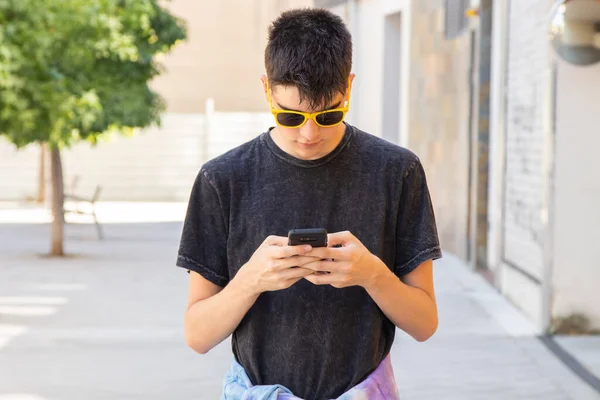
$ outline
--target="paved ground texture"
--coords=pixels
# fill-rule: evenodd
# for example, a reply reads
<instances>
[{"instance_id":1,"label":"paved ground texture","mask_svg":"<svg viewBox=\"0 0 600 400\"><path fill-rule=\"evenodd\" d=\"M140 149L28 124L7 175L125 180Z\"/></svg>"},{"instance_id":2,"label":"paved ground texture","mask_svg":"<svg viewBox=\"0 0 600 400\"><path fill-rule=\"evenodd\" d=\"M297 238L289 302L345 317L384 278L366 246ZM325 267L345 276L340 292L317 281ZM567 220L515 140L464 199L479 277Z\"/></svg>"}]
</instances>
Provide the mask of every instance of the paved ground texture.
<instances>
[{"instance_id":1,"label":"paved ground texture","mask_svg":"<svg viewBox=\"0 0 600 400\"><path fill-rule=\"evenodd\" d=\"M230 344L226 342L202 357L185 346L182 325L187 292L187 273L174 266L184 206L141 205L118 208L124 218L118 218L105 207L105 220L126 220L130 222L105 224L105 241L97 241L93 225L73 224L67 226L67 250L73 255L64 259L50 259L39 256L49 248L49 225L33 223L44 215L25 211L19 214L0 206L0 218L14 223L0 223L0 400L199 399L219 399L221 378L231 362ZM394 368L403 400L442 399L503 399L585 400L600 399L600 395L570 371L537 339L531 326L511 305L483 280L450 255L435 264L435 275L441 325L435 336L425 343L419 343L400 332L392 351ZM135 215L146 215L151 212L153 222L136 222Z\"/></svg>"}]
</instances>

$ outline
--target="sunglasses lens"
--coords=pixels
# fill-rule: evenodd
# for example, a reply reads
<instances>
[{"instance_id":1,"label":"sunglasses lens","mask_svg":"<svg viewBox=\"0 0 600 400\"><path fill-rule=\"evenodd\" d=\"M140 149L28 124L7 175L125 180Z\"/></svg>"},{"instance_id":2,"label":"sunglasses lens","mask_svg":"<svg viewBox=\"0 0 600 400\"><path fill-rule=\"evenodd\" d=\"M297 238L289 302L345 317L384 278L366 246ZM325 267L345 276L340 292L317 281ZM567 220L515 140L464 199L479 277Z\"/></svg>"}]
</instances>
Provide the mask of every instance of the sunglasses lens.
<instances>
[{"instance_id":1,"label":"sunglasses lens","mask_svg":"<svg viewBox=\"0 0 600 400\"><path fill-rule=\"evenodd\" d=\"M335 125L339 123L343 120L344 114L343 112L339 111L333 111L331 112L327 112L317 115L316 118L317 121L320 125L327 126Z\"/></svg>"},{"instance_id":2,"label":"sunglasses lens","mask_svg":"<svg viewBox=\"0 0 600 400\"><path fill-rule=\"evenodd\" d=\"M289 113L283 112L284 113L279 113L277 116L277 121L280 125L288 127L292 127L301 125L304 122L305 118L303 115L293 113Z\"/></svg>"}]
</instances>

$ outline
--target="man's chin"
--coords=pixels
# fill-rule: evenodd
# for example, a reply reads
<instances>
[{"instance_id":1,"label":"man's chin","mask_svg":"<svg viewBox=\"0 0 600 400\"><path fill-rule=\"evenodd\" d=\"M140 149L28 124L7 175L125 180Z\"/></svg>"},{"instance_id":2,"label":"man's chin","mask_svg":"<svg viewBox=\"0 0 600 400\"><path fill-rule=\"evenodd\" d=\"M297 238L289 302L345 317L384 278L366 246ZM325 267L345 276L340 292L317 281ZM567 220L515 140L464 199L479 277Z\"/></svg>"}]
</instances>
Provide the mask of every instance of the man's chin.
<instances>
[{"instance_id":1,"label":"man's chin","mask_svg":"<svg viewBox=\"0 0 600 400\"><path fill-rule=\"evenodd\" d=\"M307 160L312 160L317 159L322 157L321 147L319 143L313 147L305 148L307 147L300 146L296 146L296 153L298 157L299 158Z\"/></svg>"}]
</instances>

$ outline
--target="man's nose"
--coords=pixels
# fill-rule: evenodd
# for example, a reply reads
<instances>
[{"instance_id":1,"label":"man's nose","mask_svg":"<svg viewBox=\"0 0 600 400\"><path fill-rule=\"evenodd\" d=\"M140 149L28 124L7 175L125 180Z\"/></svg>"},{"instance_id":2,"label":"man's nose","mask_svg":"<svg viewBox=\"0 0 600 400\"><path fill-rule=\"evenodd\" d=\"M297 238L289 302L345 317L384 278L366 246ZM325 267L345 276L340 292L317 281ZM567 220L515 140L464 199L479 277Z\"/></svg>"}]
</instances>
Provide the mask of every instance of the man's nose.
<instances>
[{"instance_id":1,"label":"man's nose","mask_svg":"<svg viewBox=\"0 0 600 400\"><path fill-rule=\"evenodd\" d=\"M311 119L309 119L300 129L300 135L304 138L306 142L310 142L311 143L316 141L319 136L319 126Z\"/></svg>"}]
</instances>

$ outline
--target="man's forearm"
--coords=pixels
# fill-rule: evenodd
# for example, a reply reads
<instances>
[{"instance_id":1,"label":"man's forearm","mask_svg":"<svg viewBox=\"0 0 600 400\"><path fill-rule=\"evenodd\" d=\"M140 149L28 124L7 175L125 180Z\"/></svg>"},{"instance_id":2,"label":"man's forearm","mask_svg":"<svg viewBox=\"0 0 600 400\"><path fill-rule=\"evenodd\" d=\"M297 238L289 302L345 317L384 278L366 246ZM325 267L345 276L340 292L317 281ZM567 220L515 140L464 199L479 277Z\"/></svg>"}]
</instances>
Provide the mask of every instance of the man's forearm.
<instances>
[{"instance_id":1,"label":"man's forearm","mask_svg":"<svg viewBox=\"0 0 600 400\"><path fill-rule=\"evenodd\" d=\"M232 334L248 311L259 297L248 290L234 278L225 288L215 295L206 299L196 302L189 307L185 315L185 334L188 345L198 353L205 354Z\"/></svg>"},{"instance_id":2,"label":"man's forearm","mask_svg":"<svg viewBox=\"0 0 600 400\"><path fill-rule=\"evenodd\" d=\"M372 283L365 288L369 294L384 313L396 326L406 332L419 342L425 341L435 333L438 323L436 304L423 289L406 285L379 260L381 264L377 266L380 271Z\"/></svg>"}]
</instances>

